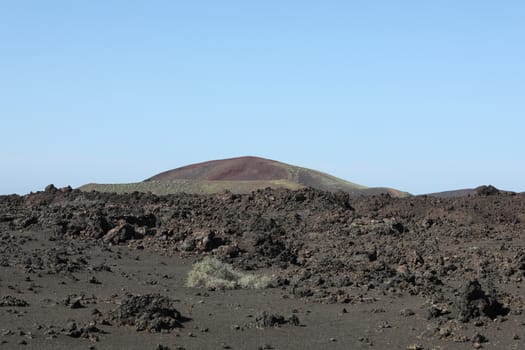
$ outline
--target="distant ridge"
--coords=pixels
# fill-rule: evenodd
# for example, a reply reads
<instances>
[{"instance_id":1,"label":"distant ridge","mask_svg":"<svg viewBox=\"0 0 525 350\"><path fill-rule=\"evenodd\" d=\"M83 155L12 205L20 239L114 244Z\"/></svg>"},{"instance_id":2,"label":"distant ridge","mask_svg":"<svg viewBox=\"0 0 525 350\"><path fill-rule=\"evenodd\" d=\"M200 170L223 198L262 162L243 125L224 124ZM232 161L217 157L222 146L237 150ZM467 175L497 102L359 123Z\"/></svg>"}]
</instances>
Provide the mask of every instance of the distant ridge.
<instances>
[{"instance_id":1,"label":"distant ridge","mask_svg":"<svg viewBox=\"0 0 525 350\"><path fill-rule=\"evenodd\" d=\"M389 188L370 188L344 180L322 172L263 158L251 156L208 161L193 164L162 172L138 183L106 185L100 184L90 184L80 187L84 190L95 190L105 192L151 192L157 194L169 194L182 192L203 194L210 193L215 193L227 190L236 193L246 193L267 187L297 189L308 187L331 192L344 191L354 196L378 194L384 193L396 197L405 197L408 193Z\"/></svg>"},{"instance_id":2,"label":"distant ridge","mask_svg":"<svg viewBox=\"0 0 525 350\"><path fill-rule=\"evenodd\" d=\"M510 191L499 190L495 187L491 185L484 185L474 188L462 189L446 191L431 193L425 195L434 197L443 198L453 198L470 196L475 195L485 196L490 195L498 194L502 193L507 194L514 193Z\"/></svg>"}]
</instances>

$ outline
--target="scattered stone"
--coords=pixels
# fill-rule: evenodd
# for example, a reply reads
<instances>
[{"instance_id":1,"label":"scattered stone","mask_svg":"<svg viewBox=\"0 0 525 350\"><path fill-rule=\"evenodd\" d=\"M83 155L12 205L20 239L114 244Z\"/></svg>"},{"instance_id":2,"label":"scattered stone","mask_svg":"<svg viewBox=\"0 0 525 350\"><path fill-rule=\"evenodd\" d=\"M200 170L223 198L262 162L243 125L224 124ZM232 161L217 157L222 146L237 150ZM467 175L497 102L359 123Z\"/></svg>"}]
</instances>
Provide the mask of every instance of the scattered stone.
<instances>
[{"instance_id":1,"label":"scattered stone","mask_svg":"<svg viewBox=\"0 0 525 350\"><path fill-rule=\"evenodd\" d=\"M440 328L438 333L441 338L445 338L449 337L452 333L451 329L447 326Z\"/></svg>"},{"instance_id":2,"label":"scattered stone","mask_svg":"<svg viewBox=\"0 0 525 350\"><path fill-rule=\"evenodd\" d=\"M25 307L29 305L25 300L19 299L9 295L7 295L0 298L0 307Z\"/></svg>"},{"instance_id":3,"label":"scattered stone","mask_svg":"<svg viewBox=\"0 0 525 350\"><path fill-rule=\"evenodd\" d=\"M472 342L475 343L483 343L487 342L487 338L484 336L478 333L472 338Z\"/></svg>"},{"instance_id":4,"label":"scattered stone","mask_svg":"<svg viewBox=\"0 0 525 350\"><path fill-rule=\"evenodd\" d=\"M55 188L54 184L50 184L46 186L44 190L46 192L54 192L58 191L56 187Z\"/></svg>"},{"instance_id":5,"label":"scattered stone","mask_svg":"<svg viewBox=\"0 0 525 350\"><path fill-rule=\"evenodd\" d=\"M388 321L386 320L384 320L379 324L378 328L381 329L388 329L392 328L392 327Z\"/></svg>"},{"instance_id":6,"label":"scattered stone","mask_svg":"<svg viewBox=\"0 0 525 350\"><path fill-rule=\"evenodd\" d=\"M118 244L123 243L131 239L135 238L136 234L134 227L124 221L120 221L119 225L108 231L103 238L104 243L109 243Z\"/></svg>"},{"instance_id":7,"label":"scattered stone","mask_svg":"<svg viewBox=\"0 0 525 350\"><path fill-rule=\"evenodd\" d=\"M88 280L89 283L94 284L101 284L101 283L95 276L91 276Z\"/></svg>"},{"instance_id":8,"label":"scattered stone","mask_svg":"<svg viewBox=\"0 0 525 350\"><path fill-rule=\"evenodd\" d=\"M167 346L165 346L160 344L158 345L153 349L156 350L172 350Z\"/></svg>"},{"instance_id":9,"label":"scattered stone","mask_svg":"<svg viewBox=\"0 0 525 350\"><path fill-rule=\"evenodd\" d=\"M421 337L426 338L431 338L435 335L439 333L440 329L440 323L438 322L432 322L426 325L426 329L421 335Z\"/></svg>"},{"instance_id":10,"label":"scattered stone","mask_svg":"<svg viewBox=\"0 0 525 350\"><path fill-rule=\"evenodd\" d=\"M187 320L174 308L174 300L157 294L149 294L145 295L127 295L122 301L120 306L110 313L110 317L122 325L127 325L134 326L137 331L161 332L163 330L170 330L174 328L182 327L182 322Z\"/></svg>"},{"instance_id":11,"label":"scattered stone","mask_svg":"<svg viewBox=\"0 0 525 350\"><path fill-rule=\"evenodd\" d=\"M67 296L63 303L72 309L78 309L86 307L82 304L82 300L85 298L82 296L77 296L76 294L72 294Z\"/></svg>"},{"instance_id":12,"label":"scattered stone","mask_svg":"<svg viewBox=\"0 0 525 350\"><path fill-rule=\"evenodd\" d=\"M431 306L427 311L427 319L429 320L433 318L437 318L441 316L442 314L442 310L434 306Z\"/></svg>"},{"instance_id":13,"label":"scattered stone","mask_svg":"<svg viewBox=\"0 0 525 350\"><path fill-rule=\"evenodd\" d=\"M424 350L423 346L419 344L411 344L406 347L407 350Z\"/></svg>"},{"instance_id":14,"label":"scattered stone","mask_svg":"<svg viewBox=\"0 0 525 350\"><path fill-rule=\"evenodd\" d=\"M295 326L299 326L300 324L300 322L298 316L294 315L292 315L288 318L287 322L291 325Z\"/></svg>"},{"instance_id":15,"label":"scattered stone","mask_svg":"<svg viewBox=\"0 0 525 350\"><path fill-rule=\"evenodd\" d=\"M255 316L255 327L260 328L266 328L275 327L280 325L289 324L297 327L300 323L299 319L295 314L287 318L279 314L274 314L266 311L262 311Z\"/></svg>"},{"instance_id":16,"label":"scattered stone","mask_svg":"<svg viewBox=\"0 0 525 350\"><path fill-rule=\"evenodd\" d=\"M188 238L184 240L184 241L181 245L181 250L188 252L190 252L196 249L196 243L195 239L191 238Z\"/></svg>"},{"instance_id":17,"label":"scattered stone","mask_svg":"<svg viewBox=\"0 0 525 350\"><path fill-rule=\"evenodd\" d=\"M0 335L4 337L6 336L10 336L14 334L15 333L11 330L6 330L4 331L0 334Z\"/></svg>"},{"instance_id":18,"label":"scattered stone","mask_svg":"<svg viewBox=\"0 0 525 350\"><path fill-rule=\"evenodd\" d=\"M479 327L485 326L484 325L485 323L481 320L477 320L474 322L474 326Z\"/></svg>"},{"instance_id":19,"label":"scattered stone","mask_svg":"<svg viewBox=\"0 0 525 350\"><path fill-rule=\"evenodd\" d=\"M498 316L508 314L509 310L506 308L492 296L485 293L477 279L466 283L464 286L459 299L457 302L457 306L460 312L459 317L460 321L467 322L477 317L484 316L494 319Z\"/></svg>"},{"instance_id":20,"label":"scattered stone","mask_svg":"<svg viewBox=\"0 0 525 350\"><path fill-rule=\"evenodd\" d=\"M463 335L455 335L452 340L455 342L461 343L465 343L469 341L469 338L467 336Z\"/></svg>"},{"instance_id":21,"label":"scattered stone","mask_svg":"<svg viewBox=\"0 0 525 350\"><path fill-rule=\"evenodd\" d=\"M416 313L411 309L407 308L400 310L400 315L406 317L412 316Z\"/></svg>"},{"instance_id":22,"label":"scattered stone","mask_svg":"<svg viewBox=\"0 0 525 350\"><path fill-rule=\"evenodd\" d=\"M258 349L259 350L269 350L274 349L273 346L272 346L269 344L264 344L263 346L259 346Z\"/></svg>"},{"instance_id":23,"label":"scattered stone","mask_svg":"<svg viewBox=\"0 0 525 350\"><path fill-rule=\"evenodd\" d=\"M73 320L68 321L68 322L63 330L64 334L73 338L78 338L82 337L94 342L98 342L100 340L96 334L100 333L102 334L107 333L97 327L96 321L92 321L87 324L83 327L78 327L76 322Z\"/></svg>"}]
</instances>

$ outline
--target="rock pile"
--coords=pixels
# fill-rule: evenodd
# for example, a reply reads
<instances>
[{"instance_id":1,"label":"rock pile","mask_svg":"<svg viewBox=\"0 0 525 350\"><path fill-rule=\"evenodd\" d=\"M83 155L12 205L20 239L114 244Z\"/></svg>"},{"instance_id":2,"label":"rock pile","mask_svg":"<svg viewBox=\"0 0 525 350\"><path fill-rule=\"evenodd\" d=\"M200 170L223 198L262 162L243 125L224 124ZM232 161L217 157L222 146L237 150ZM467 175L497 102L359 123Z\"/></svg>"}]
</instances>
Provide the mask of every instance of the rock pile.
<instances>
[{"instance_id":1,"label":"rock pile","mask_svg":"<svg viewBox=\"0 0 525 350\"><path fill-rule=\"evenodd\" d=\"M133 326L136 331L160 332L163 330L170 330L175 328L182 327L182 322L187 320L175 309L173 300L167 297L162 296L159 294L149 294L145 295L129 295L124 298L119 307L110 313L110 319L121 325L126 325Z\"/></svg>"}]
</instances>

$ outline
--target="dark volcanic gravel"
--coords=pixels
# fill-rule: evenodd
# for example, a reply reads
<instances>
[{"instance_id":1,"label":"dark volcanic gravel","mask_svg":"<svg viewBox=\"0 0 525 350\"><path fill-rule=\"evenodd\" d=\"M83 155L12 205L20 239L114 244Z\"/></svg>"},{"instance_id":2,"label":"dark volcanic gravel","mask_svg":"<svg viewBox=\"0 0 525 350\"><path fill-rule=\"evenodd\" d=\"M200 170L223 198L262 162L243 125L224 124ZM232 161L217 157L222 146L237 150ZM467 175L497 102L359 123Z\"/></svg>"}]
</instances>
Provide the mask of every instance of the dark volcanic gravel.
<instances>
[{"instance_id":1,"label":"dark volcanic gravel","mask_svg":"<svg viewBox=\"0 0 525 350\"><path fill-rule=\"evenodd\" d=\"M83 327L71 324L68 331L80 338L101 339L108 335L91 335L105 326L161 332L190 325L190 341L198 342L205 333L198 324L205 321L192 315L193 305L159 289L154 293L126 294L132 285L117 286L106 276L117 275L141 285L160 286L174 278L179 282L175 288L183 288L184 276L170 274L169 265L164 275L155 277L156 267L144 261L148 268L127 270L121 262L136 254L134 260L176 257L193 261L209 254L240 269L272 274L273 286L267 293L279 293L284 304L288 300L300 300L308 305L345 305L344 317L362 318L351 313L352 308L369 307L371 313L385 316L372 333L355 338L356 344L371 346L377 333L395 339L393 321L419 319L412 327L426 325L411 346L423 339L446 341L450 348L469 341L476 330L489 332L493 336L476 339L473 343L486 347L497 340L498 322L507 322L509 334L503 344L514 344L525 337L519 325L523 309L521 290L525 273L525 195L498 191L492 187L482 187L473 195L455 198L414 197L399 199L386 195L352 198L343 193L330 193L309 189L295 191L266 189L243 195L228 193L205 196L182 194L161 197L142 193L119 195L47 187L45 191L23 196L0 196L0 203L0 303L0 330L7 335L0 338L13 345L7 317L24 317L16 307L25 306L22 310L63 304L49 301L53 288L64 291L69 301L65 308L79 317L90 312L95 305L108 305L107 310L91 317L99 323ZM258 313L255 320L238 320L237 324L254 324L263 329L286 323L298 325L298 317L286 318L279 314ZM387 305L397 305L397 300L413 300L391 311ZM84 295L79 283L93 291L94 295ZM299 318L308 320L314 313L304 312ZM335 335L326 342L342 345ZM26 298L24 293L43 296L39 299ZM113 291L103 298L96 291ZM254 305L253 313L268 306ZM310 321L301 326L316 327ZM181 342L172 342L171 349ZM283 327L289 330L303 327Z\"/></svg>"}]
</instances>

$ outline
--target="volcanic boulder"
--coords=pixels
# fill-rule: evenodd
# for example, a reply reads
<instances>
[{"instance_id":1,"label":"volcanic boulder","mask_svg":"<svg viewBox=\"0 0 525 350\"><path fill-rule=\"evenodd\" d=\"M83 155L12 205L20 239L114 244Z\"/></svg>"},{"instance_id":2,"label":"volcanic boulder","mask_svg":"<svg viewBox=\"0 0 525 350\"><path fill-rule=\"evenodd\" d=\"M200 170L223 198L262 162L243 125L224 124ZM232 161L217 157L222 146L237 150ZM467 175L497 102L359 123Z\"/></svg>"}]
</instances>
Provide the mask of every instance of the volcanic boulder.
<instances>
[{"instance_id":1,"label":"volcanic boulder","mask_svg":"<svg viewBox=\"0 0 525 350\"><path fill-rule=\"evenodd\" d=\"M459 310L459 319L463 322L468 322L473 319L481 316L485 316L494 319L498 316L508 314L509 310L502 305L499 301L497 301L493 295L488 295L483 290L480 283L476 280L466 282L461 292L459 300L457 302L457 306Z\"/></svg>"},{"instance_id":2,"label":"volcanic boulder","mask_svg":"<svg viewBox=\"0 0 525 350\"><path fill-rule=\"evenodd\" d=\"M122 301L120 306L110 314L110 318L117 321L121 325L129 325L135 327L136 331L142 331L146 330L152 332L160 332L163 330L170 330L174 328L182 327L181 323L188 319L181 316L180 312L175 309L173 300L167 297L162 296L159 294L148 294L144 295L128 295Z\"/></svg>"}]
</instances>

